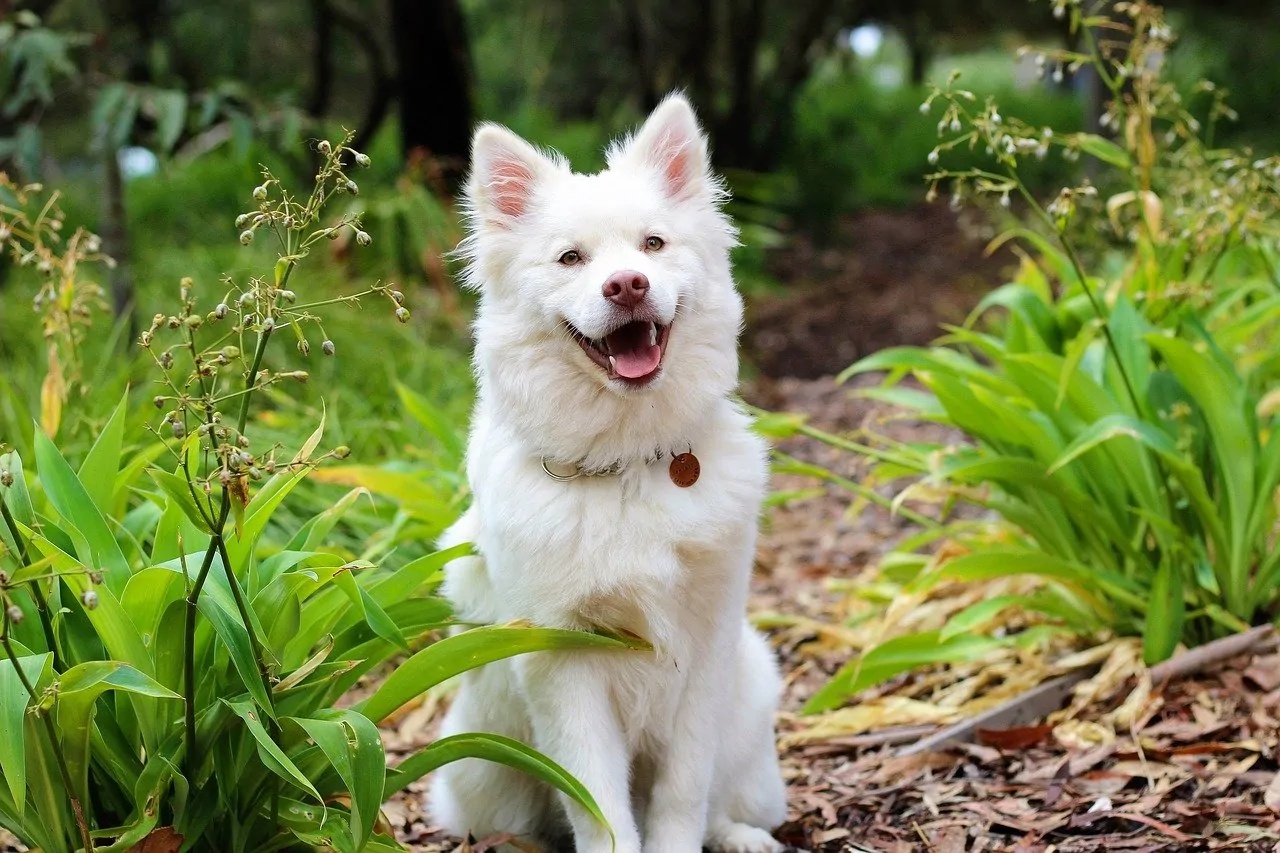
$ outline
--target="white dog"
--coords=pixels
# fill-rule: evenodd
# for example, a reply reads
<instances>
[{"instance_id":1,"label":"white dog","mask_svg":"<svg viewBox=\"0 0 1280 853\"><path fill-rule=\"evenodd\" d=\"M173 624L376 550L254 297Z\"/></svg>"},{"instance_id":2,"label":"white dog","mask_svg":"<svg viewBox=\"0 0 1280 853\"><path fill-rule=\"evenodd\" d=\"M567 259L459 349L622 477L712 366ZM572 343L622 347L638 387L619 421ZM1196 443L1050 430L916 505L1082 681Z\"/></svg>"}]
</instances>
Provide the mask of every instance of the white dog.
<instances>
[{"instance_id":1,"label":"white dog","mask_svg":"<svg viewBox=\"0 0 1280 853\"><path fill-rule=\"evenodd\" d=\"M696 853L705 846L726 853L759 853L781 849L768 831L785 818L785 792L776 756L773 720L780 690L776 663L764 639L745 622L745 607L766 472L766 449L729 397L737 378L736 340L743 311L728 266L736 231L720 209L724 191L709 170L706 142L688 102L678 94L663 101L635 136L611 148L604 172L575 175L560 156L541 152L504 128L486 124L475 134L468 200L469 234L460 251L469 260L469 284L480 292L475 361L480 388L467 455L474 505L440 543L475 542L477 556L451 562L444 589L462 619L489 622L522 619L541 626L633 632L653 643L651 652L545 652L514 658L467 674L444 723L444 734L488 730L530 743L567 769L593 793L615 836L572 802L515 770L474 759L440 770L431 793L435 818L456 835L506 833L576 853Z\"/></svg>"}]
</instances>

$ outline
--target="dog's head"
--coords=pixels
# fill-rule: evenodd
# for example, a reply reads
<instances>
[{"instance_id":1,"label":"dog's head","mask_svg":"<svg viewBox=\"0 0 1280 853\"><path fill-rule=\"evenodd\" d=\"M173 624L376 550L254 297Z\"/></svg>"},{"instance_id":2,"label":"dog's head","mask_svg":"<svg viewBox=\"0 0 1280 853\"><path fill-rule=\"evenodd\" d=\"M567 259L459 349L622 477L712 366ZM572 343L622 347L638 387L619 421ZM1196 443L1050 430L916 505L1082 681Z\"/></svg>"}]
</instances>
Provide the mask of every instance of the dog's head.
<instances>
[{"instance_id":1,"label":"dog's head","mask_svg":"<svg viewBox=\"0 0 1280 853\"><path fill-rule=\"evenodd\" d=\"M578 432L664 406L670 418L729 392L737 378L736 338L741 320L741 303L730 277L728 255L736 232L720 209L724 191L709 169L706 140L686 99L678 95L665 99L636 134L609 149L606 170L593 175L574 174L561 156L540 151L503 127L482 125L473 141L473 168L466 194L470 233L461 250L469 262L467 282L482 293L477 330L477 357L483 387L504 396L503 405L549 408L553 417L578 419Z\"/></svg>"}]
</instances>

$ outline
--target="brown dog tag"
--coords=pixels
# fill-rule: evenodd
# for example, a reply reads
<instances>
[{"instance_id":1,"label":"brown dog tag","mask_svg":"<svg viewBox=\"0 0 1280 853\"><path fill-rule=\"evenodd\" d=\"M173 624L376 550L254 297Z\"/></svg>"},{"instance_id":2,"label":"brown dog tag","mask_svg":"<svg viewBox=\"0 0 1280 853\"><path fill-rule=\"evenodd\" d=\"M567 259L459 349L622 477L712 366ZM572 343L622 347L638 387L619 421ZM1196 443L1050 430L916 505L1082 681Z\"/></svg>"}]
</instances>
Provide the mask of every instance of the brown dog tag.
<instances>
[{"instance_id":1,"label":"brown dog tag","mask_svg":"<svg viewBox=\"0 0 1280 853\"><path fill-rule=\"evenodd\" d=\"M675 485L682 488L688 488L696 483L700 475L700 462L692 452L686 452L673 457L669 469L670 478Z\"/></svg>"}]
</instances>

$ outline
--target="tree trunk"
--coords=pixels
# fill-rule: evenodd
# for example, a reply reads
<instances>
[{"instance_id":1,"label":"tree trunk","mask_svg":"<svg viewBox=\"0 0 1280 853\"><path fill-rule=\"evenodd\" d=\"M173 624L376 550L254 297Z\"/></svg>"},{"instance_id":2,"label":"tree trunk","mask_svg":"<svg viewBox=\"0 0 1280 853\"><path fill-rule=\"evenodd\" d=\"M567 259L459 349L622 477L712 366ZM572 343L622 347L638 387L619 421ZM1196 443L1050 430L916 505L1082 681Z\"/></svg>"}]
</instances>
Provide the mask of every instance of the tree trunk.
<instances>
[{"instance_id":1,"label":"tree trunk","mask_svg":"<svg viewBox=\"0 0 1280 853\"><path fill-rule=\"evenodd\" d=\"M450 190L456 191L466 170L473 119L471 72L465 21L458 0L392 0L392 27L397 60L399 107L403 150L407 159L420 149L434 160Z\"/></svg>"},{"instance_id":2,"label":"tree trunk","mask_svg":"<svg viewBox=\"0 0 1280 853\"><path fill-rule=\"evenodd\" d=\"M116 264L109 272L109 286L113 308L117 317L128 317L128 335L131 340L137 332L134 314L134 282L131 268L123 183L118 150L109 146L103 155L103 209L100 229L104 253L115 260Z\"/></svg>"},{"instance_id":3,"label":"tree trunk","mask_svg":"<svg viewBox=\"0 0 1280 853\"><path fill-rule=\"evenodd\" d=\"M332 96L333 82L333 51L334 19L330 0L310 0L315 26L315 42L313 58L313 86L307 108L308 114L315 118L323 118L327 113Z\"/></svg>"}]
</instances>

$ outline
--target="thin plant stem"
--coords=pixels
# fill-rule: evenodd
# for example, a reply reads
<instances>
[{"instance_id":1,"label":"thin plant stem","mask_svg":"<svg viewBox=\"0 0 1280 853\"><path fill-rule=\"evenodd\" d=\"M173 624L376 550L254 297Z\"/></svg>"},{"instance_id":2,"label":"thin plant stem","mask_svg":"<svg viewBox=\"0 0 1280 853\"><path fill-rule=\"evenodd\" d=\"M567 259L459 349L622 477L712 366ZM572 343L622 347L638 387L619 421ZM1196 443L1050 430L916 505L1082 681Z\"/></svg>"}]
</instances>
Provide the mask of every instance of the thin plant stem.
<instances>
[{"instance_id":1,"label":"thin plant stem","mask_svg":"<svg viewBox=\"0 0 1280 853\"><path fill-rule=\"evenodd\" d=\"M219 534L215 539L224 570L240 616L250 640L251 646L258 666L261 679L269 701L274 712L274 702L269 674L263 653L263 648L255 630L254 624L237 577L232 568L223 537Z\"/></svg>"},{"instance_id":2,"label":"thin plant stem","mask_svg":"<svg viewBox=\"0 0 1280 853\"><path fill-rule=\"evenodd\" d=\"M3 630L0 630L0 641L10 662L27 693L38 717L42 722L76 821L79 829L85 853L91 853L93 845L90 829L91 817L87 803L81 803L75 793L75 787L51 717L47 712L38 708L39 698L33 685L27 677L13 648L9 634L10 620L7 613L3 616Z\"/></svg>"},{"instance_id":3,"label":"thin plant stem","mask_svg":"<svg viewBox=\"0 0 1280 853\"><path fill-rule=\"evenodd\" d=\"M1066 253L1080 284L1101 324L1104 337L1113 357L1129 398L1136 414L1142 411L1135 389L1126 369L1111 330L1109 316L1094 290L1088 282L1086 271L1071 241L1066 239L1050 216L1016 176L1010 175L1009 177L1028 204L1057 237L1058 242Z\"/></svg>"},{"instance_id":4,"label":"thin plant stem","mask_svg":"<svg viewBox=\"0 0 1280 853\"><path fill-rule=\"evenodd\" d=\"M52 612L48 602L37 580L33 579L29 586L36 605L46 642L53 657L54 670L63 671L64 667L52 623ZM0 514L17 546L19 559L24 566L32 564L25 543L18 529L16 521L3 498L0 498Z\"/></svg>"},{"instance_id":5,"label":"thin plant stem","mask_svg":"<svg viewBox=\"0 0 1280 853\"><path fill-rule=\"evenodd\" d=\"M219 532L215 532L207 548L194 584L187 597L185 628L184 692L186 701L185 716L186 740L186 756L189 778L193 781L199 765L199 759L195 715L196 694L195 675L195 628L197 609L199 596L211 568L213 559L218 550Z\"/></svg>"}]
</instances>

